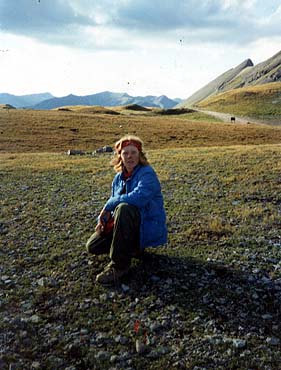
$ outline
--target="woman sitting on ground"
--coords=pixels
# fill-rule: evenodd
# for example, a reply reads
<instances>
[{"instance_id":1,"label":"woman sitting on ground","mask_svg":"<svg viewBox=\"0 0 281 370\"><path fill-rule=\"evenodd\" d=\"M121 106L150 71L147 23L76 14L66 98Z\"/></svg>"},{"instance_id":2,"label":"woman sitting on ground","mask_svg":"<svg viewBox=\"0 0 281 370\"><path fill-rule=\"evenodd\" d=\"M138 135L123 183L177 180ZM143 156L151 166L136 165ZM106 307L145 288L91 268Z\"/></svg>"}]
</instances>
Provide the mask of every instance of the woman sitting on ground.
<instances>
[{"instance_id":1,"label":"woman sitting on ground","mask_svg":"<svg viewBox=\"0 0 281 370\"><path fill-rule=\"evenodd\" d=\"M98 218L98 222L95 229L95 233L91 236L86 245L88 252L97 255L109 253L111 261L105 268L96 278L96 282L103 284L112 283L128 273L131 262L131 258L140 256L145 247L152 247L167 243L167 236L166 219L160 183L155 172L149 163L143 150L143 143L141 139L135 136L127 135L115 143L115 156L112 161L116 174L112 183L112 189L111 196L105 204Z\"/></svg>"}]
</instances>

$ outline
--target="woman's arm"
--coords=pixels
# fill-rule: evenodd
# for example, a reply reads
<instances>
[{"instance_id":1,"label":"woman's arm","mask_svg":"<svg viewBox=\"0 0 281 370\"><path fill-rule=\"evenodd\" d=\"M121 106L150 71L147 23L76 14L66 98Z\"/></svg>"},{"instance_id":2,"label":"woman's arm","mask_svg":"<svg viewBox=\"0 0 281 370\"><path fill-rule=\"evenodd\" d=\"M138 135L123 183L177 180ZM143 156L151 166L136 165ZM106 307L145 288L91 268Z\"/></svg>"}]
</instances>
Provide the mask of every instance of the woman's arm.
<instances>
[{"instance_id":1,"label":"woman's arm","mask_svg":"<svg viewBox=\"0 0 281 370\"><path fill-rule=\"evenodd\" d=\"M141 175L135 187L129 192L125 194L117 195L110 197L106 204L104 208L109 211L114 210L117 205L124 202L135 206L139 208L144 207L151 199L157 190L160 192L160 187L158 179L154 171L147 171Z\"/></svg>"}]
</instances>

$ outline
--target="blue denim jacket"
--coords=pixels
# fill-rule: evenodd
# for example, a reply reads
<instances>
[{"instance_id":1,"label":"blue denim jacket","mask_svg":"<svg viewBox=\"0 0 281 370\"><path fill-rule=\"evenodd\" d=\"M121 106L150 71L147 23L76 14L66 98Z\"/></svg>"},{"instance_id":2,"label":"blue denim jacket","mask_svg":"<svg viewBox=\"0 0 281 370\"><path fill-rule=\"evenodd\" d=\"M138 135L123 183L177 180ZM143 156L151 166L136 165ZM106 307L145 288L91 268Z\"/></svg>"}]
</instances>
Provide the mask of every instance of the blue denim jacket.
<instances>
[{"instance_id":1,"label":"blue denim jacket","mask_svg":"<svg viewBox=\"0 0 281 370\"><path fill-rule=\"evenodd\" d=\"M161 245L167 243L167 236L166 217L160 183L154 169L149 165L145 166L139 164L134 170L132 176L125 181L123 173L117 173L113 180L111 196L105 204L105 210L113 212L117 205L121 203L126 203L135 206L139 209L141 217L140 234L140 244L141 248L150 247ZM125 186L126 191L122 194L124 187Z\"/></svg>"}]
</instances>

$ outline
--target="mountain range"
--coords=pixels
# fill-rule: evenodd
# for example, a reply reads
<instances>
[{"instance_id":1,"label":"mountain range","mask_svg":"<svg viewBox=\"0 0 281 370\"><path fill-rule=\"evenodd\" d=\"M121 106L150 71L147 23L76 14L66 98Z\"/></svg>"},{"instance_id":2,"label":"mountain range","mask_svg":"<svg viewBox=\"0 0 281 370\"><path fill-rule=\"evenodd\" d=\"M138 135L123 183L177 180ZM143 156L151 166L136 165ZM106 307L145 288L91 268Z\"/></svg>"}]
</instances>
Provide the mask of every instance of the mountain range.
<instances>
[{"instance_id":1,"label":"mountain range","mask_svg":"<svg viewBox=\"0 0 281 370\"><path fill-rule=\"evenodd\" d=\"M134 104L145 107L156 107L164 109L190 107L206 99L224 92L240 88L260 85L275 82L281 82L281 50L278 53L261 63L254 65L251 59L247 59L235 67L228 70L201 88L185 100L179 99L171 99L164 95L158 96L131 96L126 93L118 93L106 91L90 95L83 96L79 96L71 94L63 97L55 97L49 93L33 94L20 96L4 93L0 94L0 104L9 104L17 108L29 108L43 110L48 110L61 107L82 105L91 106L101 106L106 107L132 105Z\"/></svg>"},{"instance_id":2,"label":"mountain range","mask_svg":"<svg viewBox=\"0 0 281 370\"><path fill-rule=\"evenodd\" d=\"M198 103L212 96L214 96L224 92L240 88L265 84L275 82L281 82L281 51L270 58L256 65L254 65L251 59L247 59L237 66L225 72L209 83L201 88L178 105L180 107L189 107Z\"/></svg>"},{"instance_id":3,"label":"mountain range","mask_svg":"<svg viewBox=\"0 0 281 370\"><path fill-rule=\"evenodd\" d=\"M106 91L100 93L83 96L79 96L71 94L63 97L55 97L49 93L38 94L18 96L4 93L0 95L0 104L9 104L17 108L29 108L41 110L48 110L60 107L69 106L85 105L88 106L122 106L134 104L147 107L157 107L167 109L172 108L181 102L181 99L169 99L166 95L156 96L151 95L142 97L142 96L133 97L125 93L117 93Z\"/></svg>"},{"instance_id":4,"label":"mountain range","mask_svg":"<svg viewBox=\"0 0 281 370\"><path fill-rule=\"evenodd\" d=\"M6 93L0 93L0 104L8 104L13 106L14 107L19 108L26 107L30 107L39 103L45 100L53 98L53 95L49 93L43 93L35 94L23 95L19 96Z\"/></svg>"}]
</instances>

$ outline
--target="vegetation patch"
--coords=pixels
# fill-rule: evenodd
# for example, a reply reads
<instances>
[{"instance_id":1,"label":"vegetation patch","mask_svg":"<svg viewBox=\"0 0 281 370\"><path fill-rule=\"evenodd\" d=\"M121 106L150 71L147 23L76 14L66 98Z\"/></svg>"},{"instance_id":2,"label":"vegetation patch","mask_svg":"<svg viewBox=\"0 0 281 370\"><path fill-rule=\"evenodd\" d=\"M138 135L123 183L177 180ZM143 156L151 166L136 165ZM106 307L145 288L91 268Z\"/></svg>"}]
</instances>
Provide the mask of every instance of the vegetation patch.
<instances>
[{"instance_id":1,"label":"vegetation patch","mask_svg":"<svg viewBox=\"0 0 281 370\"><path fill-rule=\"evenodd\" d=\"M111 109L106 108L102 106L87 106L81 105L83 106L68 106L56 108L53 110L57 111L74 112L80 113L95 114L108 114L117 115L120 113L116 111Z\"/></svg>"},{"instance_id":2,"label":"vegetation patch","mask_svg":"<svg viewBox=\"0 0 281 370\"><path fill-rule=\"evenodd\" d=\"M109 195L113 173L108 155L71 157L58 153L2 153L0 177L1 190L0 249L0 321L1 369L19 368L24 369L162 369L280 369L281 250L280 229L280 193L281 145L249 145L221 146L148 149L149 159L159 175L164 195L169 233L169 243L159 248L148 249L143 260L133 260L131 273L116 286L105 288L94 283L94 279L108 261L108 256L91 257L85 252L85 242L93 231L98 213Z\"/></svg>"},{"instance_id":3,"label":"vegetation patch","mask_svg":"<svg viewBox=\"0 0 281 370\"><path fill-rule=\"evenodd\" d=\"M192 113L196 112L192 109L186 108L172 108L170 109L163 109L158 112L158 114L163 115L180 115L185 114Z\"/></svg>"},{"instance_id":4,"label":"vegetation patch","mask_svg":"<svg viewBox=\"0 0 281 370\"><path fill-rule=\"evenodd\" d=\"M196 104L196 106L200 108L239 115L241 116L257 118L270 121L280 123L281 111L281 83L277 82L267 84L236 89L231 90L208 98Z\"/></svg>"},{"instance_id":5,"label":"vegetation patch","mask_svg":"<svg viewBox=\"0 0 281 370\"><path fill-rule=\"evenodd\" d=\"M141 106L137 104L129 104L131 105L124 106L123 109L126 110L142 111L151 111L151 109Z\"/></svg>"},{"instance_id":6,"label":"vegetation patch","mask_svg":"<svg viewBox=\"0 0 281 370\"><path fill-rule=\"evenodd\" d=\"M246 125L220 122L216 119L205 114L196 112L179 115L164 116L153 113L130 111L135 113L131 115L121 114L117 115L103 114L96 114L62 111L38 111L17 109L9 111L0 111L0 152L66 152L71 149L91 152L106 145L112 146L122 136L126 134L133 134L139 136L144 140L147 149L168 148L202 147L235 145L276 144L281 142L281 131L278 127L250 124Z\"/></svg>"}]
</instances>

